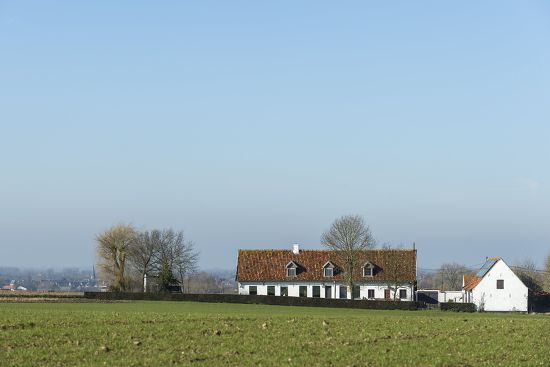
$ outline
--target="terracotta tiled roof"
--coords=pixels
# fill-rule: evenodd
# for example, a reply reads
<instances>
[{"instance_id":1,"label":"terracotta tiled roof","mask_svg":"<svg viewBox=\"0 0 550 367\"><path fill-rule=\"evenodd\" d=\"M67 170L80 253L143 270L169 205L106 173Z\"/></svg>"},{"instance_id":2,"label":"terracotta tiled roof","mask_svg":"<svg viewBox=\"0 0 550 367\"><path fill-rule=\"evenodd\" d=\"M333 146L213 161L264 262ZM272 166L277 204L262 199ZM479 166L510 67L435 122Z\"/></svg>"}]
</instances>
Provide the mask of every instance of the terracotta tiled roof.
<instances>
[{"instance_id":1,"label":"terracotta tiled roof","mask_svg":"<svg viewBox=\"0 0 550 367\"><path fill-rule=\"evenodd\" d=\"M301 250L299 254L294 254L289 250L238 250L237 281L281 281L285 280L306 281L312 281L343 280L343 275L341 271L336 271L333 278L324 278L322 267L327 261L331 261L336 267L343 267L343 264L339 261L337 252L328 250ZM354 271L356 280L375 281L385 281L398 279L402 281L416 281L416 250L381 249L379 250L368 250L361 253ZM286 265L293 260L299 267L296 277L290 278L286 276ZM373 277L363 277L362 268L367 261L375 266Z\"/></svg>"},{"instance_id":2,"label":"terracotta tiled roof","mask_svg":"<svg viewBox=\"0 0 550 367\"><path fill-rule=\"evenodd\" d=\"M469 275L464 275L464 287L462 287L466 290L471 290L477 286L480 283L481 279L480 277Z\"/></svg>"},{"instance_id":3,"label":"terracotta tiled roof","mask_svg":"<svg viewBox=\"0 0 550 367\"><path fill-rule=\"evenodd\" d=\"M492 258L486 258L485 262L475 276L469 275L464 275L464 284L463 289L467 290L471 290L477 286L481 281L483 277L487 274L498 261L503 260L499 257L494 257Z\"/></svg>"}]
</instances>

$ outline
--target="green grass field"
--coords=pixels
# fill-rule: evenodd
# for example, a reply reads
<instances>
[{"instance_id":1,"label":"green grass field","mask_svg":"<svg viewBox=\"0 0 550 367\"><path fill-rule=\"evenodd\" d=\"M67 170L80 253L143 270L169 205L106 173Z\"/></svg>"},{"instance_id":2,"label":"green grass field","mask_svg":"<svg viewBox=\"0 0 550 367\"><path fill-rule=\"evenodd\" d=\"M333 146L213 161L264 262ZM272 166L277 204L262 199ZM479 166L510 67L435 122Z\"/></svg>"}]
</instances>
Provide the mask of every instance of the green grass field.
<instances>
[{"instance_id":1,"label":"green grass field","mask_svg":"<svg viewBox=\"0 0 550 367\"><path fill-rule=\"evenodd\" d=\"M212 366L222 365L243 366L474 366L550 365L550 316L448 313L436 311L382 311L251 305L175 302L125 302L121 303L14 303L0 304L0 366L158 366L181 365Z\"/></svg>"}]
</instances>

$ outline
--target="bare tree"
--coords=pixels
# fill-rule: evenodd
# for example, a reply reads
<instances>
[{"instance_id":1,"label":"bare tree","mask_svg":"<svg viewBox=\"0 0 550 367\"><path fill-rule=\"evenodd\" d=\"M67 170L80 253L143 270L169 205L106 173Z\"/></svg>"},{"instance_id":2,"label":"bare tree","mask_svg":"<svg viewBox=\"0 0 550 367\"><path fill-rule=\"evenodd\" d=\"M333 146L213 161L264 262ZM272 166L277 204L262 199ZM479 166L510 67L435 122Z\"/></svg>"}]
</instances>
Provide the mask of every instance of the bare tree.
<instances>
[{"instance_id":1,"label":"bare tree","mask_svg":"<svg viewBox=\"0 0 550 367\"><path fill-rule=\"evenodd\" d=\"M198 269L197 265L199 257L199 253L195 251L193 242L189 241L185 241L183 240L175 244L175 258L174 267L175 272L180 283L182 292L183 290L184 279L195 273Z\"/></svg>"},{"instance_id":2,"label":"bare tree","mask_svg":"<svg viewBox=\"0 0 550 367\"><path fill-rule=\"evenodd\" d=\"M126 291L129 287L129 279L127 276L127 263L128 255L132 248L136 243L136 232L132 226L121 224L108 229L96 237L98 264L101 271L108 279L111 283L111 289L118 291Z\"/></svg>"},{"instance_id":3,"label":"bare tree","mask_svg":"<svg viewBox=\"0 0 550 367\"><path fill-rule=\"evenodd\" d=\"M543 276L543 290L546 292L550 292L550 253L549 253L545 260Z\"/></svg>"},{"instance_id":4,"label":"bare tree","mask_svg":"<svg viewBox=\"0 0 550 367\"><path fill-rule=\"evenodd\" d=\"M129 260L132 267L140 277L141 288L142 292L146 292L145 285L145 278L153 275L152 271L154 267L154 263L155 257L160 247L160 239L161 241L160 231L156 230L150 231L152 232L147 231L140 233L136 236L136 244L131 249L129 253Z\"/></svg>"},{"instance_id":5,"label":"bare tree","mask_svg":"<svg viewBox=\"0 0 550 367\"><path fill-rule=\"evenodd\" d=\"M218 293L222 293L222 283L218 277L213 274L209 272L202 271L192 274L189 278L189 291L192 291L194 293L209 294Z\"/></svg>"},{"instance_id":6,"label":"bare tree","mask_svg":"<svg viewBox=\"0 0 550 367\"><path fill-rule=\"evenodd\" d=\"M538 292L543 290L544 274L538 271L536 265L532 259L526 259L518 263L511 267L514 272L520 279L529 289L533 291Z\"/></svg>"},{"instance_id":7,"label":"bare tree","mask_svg":"<svg viewBox=\"0 0 550 367\"><path fill-rule=\"evenodd\" d=\"M171 229L165 229L167 230L158 231L159 235L159 246L155 254L154 263L154 271L156 275L158 286L161 291L169 291L172 285L177 282L177 281L174 275L175 251L175 244L178 240L178 234ZM183 239L183 235L181 233L181 239Z\"/></svg>"},{"instance_id":8,"label":"bare tree","mask_svg":"<svg viewBox=\"0 0 550 367\"><path fill-rule=\"evenodd\" d=\"M343 275L349 290L353 292L354 278L354 270L359 264L361 256L361 252L374 247L375 245L375 240L368 226L364 223L364 219L358 215L347 215L339 218L334 221L328 231L324 232L321 238L322 245L331 250L335 250L337 259L343 268Z\"/></svg>"},{"instance_id":9,"label":"bare tree","mask_svg":"<svg viewBox=\"0 0 550 367\"><path fill-rule=\"evenodd\" d=\"M198 258L198 254L194 249L194 245L190 242L186 241L182 231L176 232L171 229L167 229L158 232L159 239L157 248L153 259L153 269L156 274L158 285L161 291L168 291L174 283L178 283L182 287L184 277L196 271Z\"/></svg>"},{"instance_id":10,"label":"bare tree","mask_svg":"<svg viewBox=\"0 0 550 367\"><path fill-rule=\"evenodd\" d=\"M400 288L408 286L410 281L403 279L402 265L400 260L402 256L403 249L391 247L393 246L387 242L383 247L387 259L386 264L382 270L386 275L389 284L389 288L392 293L393 291L393 300L396 301L398 296L398 292Z\"/></svg>"},{"instance_id":11,"label":"bare tree","mask_svg":"<svg viewBox=\"0 0 550 367\"><path fill-rule=\"evenodd\" d=\"M452 262L454 263L445 263L441 265L437 273L437 277L440 282L440 290L447 291L454 291L462 289L463 275L468 275L472 274L472 271L464 265Z\"/></svg>"},{"instance_id":12,"label":"bare tree","mask_svg":"<svg viewBox=\"0 0 550 367\"><path fill-rule=\"evenodd\" d=\"M434 289L440 287L437 284L436 274L432 272L424 271L420 271L419 269L417 276L418 288L421 289Z\"/></svg>"},{"instance_id":13,"label":"bare tree","mask_svg":"<svg viewBox=\"0 0 550 367\"><path fill-rule=\"evenodd\" d=\"M192 274L187 278L189 283L188 291L194 293L209 294L237 294L237 284L233 277L235 273L222 271L223 272L211 271L212 272L204 271L199 271Z\"/></svg>"}]
</instances>

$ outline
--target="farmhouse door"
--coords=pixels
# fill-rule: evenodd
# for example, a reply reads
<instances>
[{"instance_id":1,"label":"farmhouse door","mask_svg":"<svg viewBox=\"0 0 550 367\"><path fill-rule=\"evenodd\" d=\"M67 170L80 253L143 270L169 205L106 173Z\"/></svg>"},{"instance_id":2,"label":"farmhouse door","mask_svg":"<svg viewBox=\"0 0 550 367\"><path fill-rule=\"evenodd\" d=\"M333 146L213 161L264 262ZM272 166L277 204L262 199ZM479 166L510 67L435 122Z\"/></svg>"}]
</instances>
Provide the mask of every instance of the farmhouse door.
<instances>
[{"instance_id":1,"label":"farmhouse door","mask_svg":"<svg viewBox=\"0 0 550 367\"><path fill-rule=\"evenodd\" d=\"M330 286L325 286L325 298L332 298L332 287Z\"/></svg>"},{"instance_id":2,"label":"farmhouse door","mask_svg":"<svg viewBox=\"0 0 550 367\"><path fill-rule=\"evenodd\" d=\"M391 295L390 297L390 289L385 289L384 292L384 298L386 299L390 299Z\"/></svg>"}]
</instances>

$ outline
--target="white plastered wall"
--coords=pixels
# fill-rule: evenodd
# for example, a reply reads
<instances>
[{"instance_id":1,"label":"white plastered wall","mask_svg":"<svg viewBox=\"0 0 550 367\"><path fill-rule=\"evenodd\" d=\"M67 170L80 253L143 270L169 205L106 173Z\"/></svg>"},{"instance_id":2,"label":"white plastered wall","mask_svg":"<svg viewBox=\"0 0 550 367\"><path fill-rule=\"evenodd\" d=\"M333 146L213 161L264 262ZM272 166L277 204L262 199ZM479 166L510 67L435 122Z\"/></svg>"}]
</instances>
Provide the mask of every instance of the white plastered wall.
<instances>
[{"instance_id":1,"label":"white plastered wall","mask_svg":"<svg viewBox=\"0 0 550 367\"><path fill-rule=\"evenodd\" d=\"M493 311L521 311L526 312L528 309L528 289L523 283L507 265L503 260L499 260L482 279L478 285L471 291L471 302L476 304L478 310ZM497 289L497 280L504 280L504 289Z\"/></svg>"}]
</instances>

